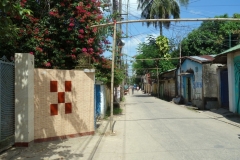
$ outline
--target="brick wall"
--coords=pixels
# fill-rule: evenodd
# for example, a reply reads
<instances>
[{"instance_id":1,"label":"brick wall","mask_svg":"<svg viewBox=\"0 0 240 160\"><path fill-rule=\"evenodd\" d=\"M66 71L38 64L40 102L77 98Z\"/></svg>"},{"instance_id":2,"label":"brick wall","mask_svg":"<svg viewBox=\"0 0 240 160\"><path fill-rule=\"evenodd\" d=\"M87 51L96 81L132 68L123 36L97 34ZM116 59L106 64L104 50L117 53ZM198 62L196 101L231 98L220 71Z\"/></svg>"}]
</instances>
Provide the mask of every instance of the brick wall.
<instances>
[{"instance_id":1,"label":"brick wall","mask_svg":"<svg viewBox=\"0 0 240 160\"><path fill-rule=\"evenodd\" d=\"M85 73L79 70L66 70L44 69L35 69L34 72L34 141L42 141L50 139L59 138L63 138L68 136L72 137L80 135L90 134L94 134L94 73Z\"/></svg>"}]
</instances>

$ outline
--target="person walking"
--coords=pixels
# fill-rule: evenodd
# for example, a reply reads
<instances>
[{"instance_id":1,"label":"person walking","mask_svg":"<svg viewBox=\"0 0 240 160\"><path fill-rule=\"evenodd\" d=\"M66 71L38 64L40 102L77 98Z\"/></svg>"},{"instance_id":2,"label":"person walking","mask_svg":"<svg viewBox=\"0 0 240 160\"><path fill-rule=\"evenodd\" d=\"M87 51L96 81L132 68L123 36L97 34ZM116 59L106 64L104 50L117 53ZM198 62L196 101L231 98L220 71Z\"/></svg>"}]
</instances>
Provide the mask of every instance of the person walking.
<instances>
[{"instance_id":1,"label":"person walking","mask_svg":"<svg viewBox=\"0 0 240 160\"><path fill-rule=\"evenodd\" d=\"M132 96L134 93L134 86L132 86Z\"/></svg>"}]
</instances>

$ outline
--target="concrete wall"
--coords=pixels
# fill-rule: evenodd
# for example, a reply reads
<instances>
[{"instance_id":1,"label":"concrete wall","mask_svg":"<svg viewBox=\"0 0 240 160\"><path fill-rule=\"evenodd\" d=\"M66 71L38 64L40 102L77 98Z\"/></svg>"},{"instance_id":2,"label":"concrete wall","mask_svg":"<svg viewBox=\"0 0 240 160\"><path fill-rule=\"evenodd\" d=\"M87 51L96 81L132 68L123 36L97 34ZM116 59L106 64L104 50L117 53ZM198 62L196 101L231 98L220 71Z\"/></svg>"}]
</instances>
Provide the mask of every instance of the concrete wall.
<instances>
[{"instance_id":1,"label":"concrete wall","mask_svg":"<svg viewBox=\"0 0 240 160\"><path fill-rule=\"evenodd\" d=\"M152 86L152 93L150 93L154 96L157 96L158 92L157 94L157 90L158 84L157 83L153 83Z\"/></svg>"},{"instance_id":2,"label":"concrete wall","mask_svg":"<svg viewBox=\"0 0 240 160\"><path fill-rule=\"evenodd\" d=\"M196 62L188 59L186 59L181 66L181 73L185 73L190 71L191 69L192 73L190 74L183 75L178 77L178 94L183 96L185 103L187 103L189 102L187 94L187 78L190 78L191 86L191 101L192 105L197 107L199 108L203 108L203 104L202 89L203 84L202 83L202 64ZM180 78L182 78L182 81L180 85L180 82ZM180 74L179 68L178 70L178 75ZM179 94L179 90L181 89L181 91Z\"/></svg>"},{"instance_id":3,"label":"concrete wall","mask_svg":"<svg viewBox=\"0 0 240 160\"><path fill-rule=\"evenodd\" d=\"M227 70L227 66L219 65L219 66L216 70L217 77L217 81L216 82L218 87L217 88L217 92L218 106L221 107L222 107L221 104L222 103L221 98L221 71L226 70Z\"/></svg>"},{"instance_id":4,"label":"concrete wall","mask_svg":"<svg viewBox=\"0 0 240 160\"><path fill-rule=\"evenodd\" d=\"M168 79L170 80L165 80L161 83L163 83L163 99L171 101L169 100L172 100L172 98L176 97L175 92L175 79Z\"/></svg>"},{"instance_id":5,"label":"concrete wall","mask_svg":"<svg viewBox=\"0 0 240 160\"><path fill-rule=\"evenodd\" d=\"M204 109L209 109L218 108L219 106L218 97L219 89L218 80L217 69L219 64L203 64L203 89L204 105Z\"/></svg>"},{"instance_id":6,"label":"concrete wall","mask_svg":"<svg viewBox=\"0 0 240 160\"><path fill-rule=\"evenodd\" d=\"M203 92L204 97L212 97L217 98L218 93L218 89L217 78L218 80L217 72L217 68L219 64L203 64L203 88L204 94Z\"/></svg>"},{"instance_id":7,"label":"concrete wall","mask_svg":"<svg viewBox=\"0 0 240 160\"><path fill-rule=\"evenodd\" d=\"M35 69L34 72L34 84L35 82L34 91L34 136L35 142L39 142L47 140L53 140L60 137L65 137L69 136L72 137L81 135L92 134L94 133L94 73L85 73L79 70L69 70Z\"/></svg>"},{"instance_id":8,"label":"concrete wall","mask_svg":"<svg viewBox=\"0 0 240 160\"><path fill-rule=\"evenodd\" d=\"M34 140L34 56L28 53L16 53L15 56L15 145L18 146L28 146L30 142Z\"/></svg>"}]
</instances>

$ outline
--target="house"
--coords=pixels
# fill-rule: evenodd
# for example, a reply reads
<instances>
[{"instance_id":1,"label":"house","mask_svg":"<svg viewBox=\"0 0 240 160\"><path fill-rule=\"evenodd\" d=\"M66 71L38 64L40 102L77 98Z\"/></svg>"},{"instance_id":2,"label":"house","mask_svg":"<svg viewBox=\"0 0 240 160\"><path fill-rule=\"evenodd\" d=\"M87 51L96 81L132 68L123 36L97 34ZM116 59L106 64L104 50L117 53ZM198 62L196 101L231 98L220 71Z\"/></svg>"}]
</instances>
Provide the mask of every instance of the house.
<instances>
[{"instance_id":1,"label":"house","mask_svg":"<svg viewBox=\"0 0 240 160\"><path fill-rule=\"evenodd\" d=\"M166 100L170 101L171 100L175 97L176 97L177 93L177 88L176 73L177 69L175 68L176 69L169 70L160 74L159 77L160 91L159 95L160 93L160 98Z\"/></svg>"},{"instance_id":2,"label":"house","mask_svg":"<svg viewBox=\"0 0 240 160\"><path fill-rule=\"evenodd\" d=\"M219 95L221 98L221 105L228 105L230 111L236 113L240 114L240 88L239 90L240 84L240 44L239 44L217 55L214 60L213 63L220 63L225 64L224 68L220 70L219 75L220 89Z\"/></svg>"},{"instance_id":3,"label":"house","mask_svg":"<svg viewBox=\"0 0 240 160\"><path fill-rule=\"evenodd\" d=\"M152 85L151 87L152 81L151 80L150 73L148 73L143 76L142 77L143 86L141 88L143 89L144 93L151 94L151 89Z\"/></svg>"},{"instance_id":4,"label":"house","mask_svg":"<svg viewBox=\"0 0 240 160\"><path fill-rule=\"evenodd\" d=\"M189 104L196 107L200 109L210 109L218 107L218 86L216 82L217 80L216 69L218 65L219 64L212 64L210 63L214 60L214 56L210 55L202 55L198 56L190 56L184 57L182 58L182 62L177 71L178 95L182 96L184 100L184 103Z\"/></svg>"}]
</instances>

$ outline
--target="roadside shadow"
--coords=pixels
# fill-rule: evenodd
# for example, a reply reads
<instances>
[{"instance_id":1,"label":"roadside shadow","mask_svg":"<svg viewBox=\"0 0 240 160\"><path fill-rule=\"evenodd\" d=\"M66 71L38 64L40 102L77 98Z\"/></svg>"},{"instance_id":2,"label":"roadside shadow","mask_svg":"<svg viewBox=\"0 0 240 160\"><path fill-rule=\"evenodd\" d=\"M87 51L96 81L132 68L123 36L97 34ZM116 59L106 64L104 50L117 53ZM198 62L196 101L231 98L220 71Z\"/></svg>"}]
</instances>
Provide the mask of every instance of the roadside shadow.
<instances>
[{"instance_id":1,"label":"roadside shadow","mask_svg":"<svg viewBox=\"0 0 240 160\"><path fill-rule=\"evenodd\" d=\"M153 97L150 95L148 95L144 94L146 95L133 95L131 96L138 97L144 97L148 98L149 97Z\"/></svg>"},{"instance_id":2,"label":"roadside shadow","mask_svg":"<svg viewBox=\"0 0 240 160\"><path fill-rule=\"evenodd\" d=\"M240 125L240 115L236 113L234 113L228 110L223 108L219 108L219 109L206 110L202 110L202 112L210 112L210 114L217 118L223 118L223 117L230 121L231 121L237 124L238 125Z\"/></svg>"},{"instance_id":3,"label":"roadside shadow","mask_svg":"<svg viewBox=\"0 0 240 160\"><path fill-rule=\"evenodd\" d=\"M51 142L34 143L30 146L32 147L24 148L20 148L14 147L7 151L7 154L0 156L0 158L4 160L25 159L75 159L79 159L82 157L87 157L90 155L84 155L82 151L86 150L88 145L91 141L93 136L86 136L84 137L80 137L62 140L50 141Z\"/></svg>"}]
</instances>

